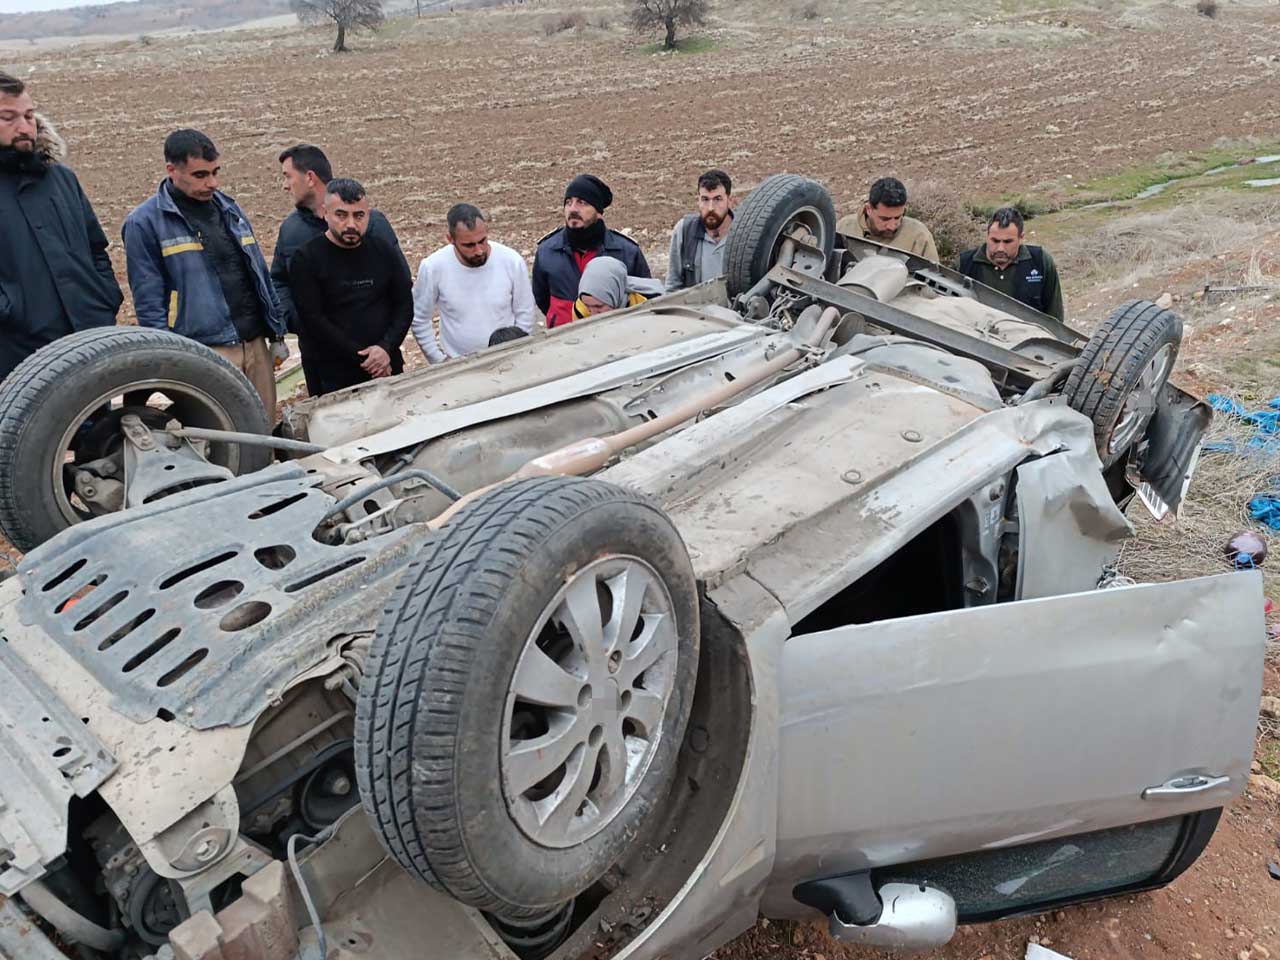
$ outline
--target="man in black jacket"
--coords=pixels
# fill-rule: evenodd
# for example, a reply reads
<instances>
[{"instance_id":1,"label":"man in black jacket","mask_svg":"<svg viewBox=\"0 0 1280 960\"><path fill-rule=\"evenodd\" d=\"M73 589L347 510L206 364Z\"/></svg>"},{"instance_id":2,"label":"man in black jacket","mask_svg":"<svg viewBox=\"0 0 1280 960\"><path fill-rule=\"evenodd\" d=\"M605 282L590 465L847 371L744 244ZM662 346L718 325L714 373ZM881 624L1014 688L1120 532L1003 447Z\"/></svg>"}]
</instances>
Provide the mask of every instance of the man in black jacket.
<instances>
[{"instance_id":1,"label":"man in black jacket","mask_svg":"<svg viewBox=\"0 0 1280 960\"><path fill-rule=\"evenodd\" d=\"M607 228L602 215L614 200L610 189L600 178L582 173L573 179L566 189L563 206L565 226L542 238L536 252L532 272L532 285L535 303L545 315L548 329L570 322L574 319L573 307L578 295L579 280L587 264L597 256L611 257L623 262L630 277L651 278L650 269L639 246L623 234Z\"/></svg>"},{"instance_id":2,"label":"man in black jacket","mask_svg":"<svg viewBox=\"0 0 1280 960\"><path fill-rule=\"evenodd\" d=\"M23 81L0 72L0 244L0 380L7 376L21 361L41 347L74 331L113 324L123 298L107 254L107 239L74 173L61 163L66 148L49 123L35 113L34 102Z\"/></svg>"},{"instance_id":3,"label":"man in black jacket","mask_svg":"<svg viewBox=\"0 0 1280 960\"><path fill-rule=\"evenodd\" d=\"M960 254L955 267L959 272L976 280L1061 321L1066 321L1062 290L1056 265L1050 254L1039 246L1024 243L1024 221L1018 209L1007 207L995 211L989 220L985 244Z\"/></svg>"},{"instance_id":4,"label":"man in black jacket","mask_svg":"<svg viewBox=\"0 0 1280 960\"><path fill-rule=\"evenodd\" d=\"M306 334L313 369L308 375L308 389L315 396L404 371L400 348L413 321L412 283L388 242L369 233L370 205L363 186L351 179L332 179L326 186L324 203L327 231L309 241L293 255L290 264L297 320Z\"/></svg>"},{"instance_id":5,"label":"man in black jacket","mask_svg":"<svg viewBox=\"0 0 1280 960\"><path fill-rule=\"evenodd\" d=\"M303 371L311 395L317 395L318 377L306 332L298 327L290 268L291 257L304 245L327 231L323 208L326 186L333 179L331 163L318 146L302 143L284 150L279 156L284 189L294 200L295 208L280 227L270 270L272 283L289 330L298 335ZM387 218L379 210L370 210L368 220L368 237L382 242L390 248L412 282L412 273L401 249L396 235Z\"/></svg>"}]
</instances>

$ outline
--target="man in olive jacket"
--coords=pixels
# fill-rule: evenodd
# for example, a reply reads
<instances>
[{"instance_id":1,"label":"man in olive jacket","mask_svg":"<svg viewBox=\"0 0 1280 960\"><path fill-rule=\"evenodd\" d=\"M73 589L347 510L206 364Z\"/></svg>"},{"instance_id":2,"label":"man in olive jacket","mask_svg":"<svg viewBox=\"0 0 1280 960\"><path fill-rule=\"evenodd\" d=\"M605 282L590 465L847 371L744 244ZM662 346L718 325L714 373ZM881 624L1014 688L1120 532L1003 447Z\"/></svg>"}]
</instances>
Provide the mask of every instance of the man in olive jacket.
<instances>
[{"instance_id":1,"label":"man in olive jacket","mask_svg":"<svg viewBox=\"0 0 1280 960\"><path fill-rule=\"evenodd\" d=\"M906 251L935 263L940 262L935 242L928 227L921 221L906 215L908 197L905 185L894 177L885 177L873 182L867 199L857 214L843 217L837 224L837 231L841 234L858 237Z\"/></svg>"},{"instance_id":2,"label":"man in olive jacket","mask_svg":"<svg viewBox=\"0 0 1280 960\"><path fill-rule=\"evenodd\" d=\"M49 122L35 113L34 102L23 81L0 72L0 234L0 380L7 376L18 364L41 347L75 331L114 324L122 298L107 252L107 239L74 173L62 163L66 147Z\"/></svg>"}]
</instances>

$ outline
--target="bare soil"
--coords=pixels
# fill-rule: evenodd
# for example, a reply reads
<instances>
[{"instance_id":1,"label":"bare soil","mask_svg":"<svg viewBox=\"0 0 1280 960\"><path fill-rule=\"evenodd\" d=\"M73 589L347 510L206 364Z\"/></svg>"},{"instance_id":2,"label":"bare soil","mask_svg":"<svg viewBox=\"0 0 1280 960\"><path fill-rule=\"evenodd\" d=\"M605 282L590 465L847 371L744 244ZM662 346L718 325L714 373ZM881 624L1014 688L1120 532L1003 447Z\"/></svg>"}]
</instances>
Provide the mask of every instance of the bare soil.
<instances>
[{"instance_id":1,"label":"bare soil","mask_svg":"<svg viewBox=\"0 0 1280 960\"><path fill-rule=\"evenodd\" d=\"M202 127L224 153L223 187L248 211L267 254L291 202L280 190L276 154L301 139L324 145L341 174L360 178L397 228L412 264L440 245L446 208L463 199L488 209L495 236L530 257L539 237L556 227L564 183L585 169L610 181L617 198L606 219L641 242L656 273L664 273L668 230L691 205L697 173L715 164L731 171L742 193L766 175L786 169L827 182L842 213L852 209L870 181L884 174L934 181L972 198L1035 192L1037 184L1093 178L1224 139L1275 138L1280 118L1280 6L1254 2L1226 3L1215 20L1195 15L1191 2L884 3L830 0L816 21L801 21L792 4L747 0L722 6L699 54L650 55L618 27L598 26L546 36L544 20L565 10L584 9L591 24L622 22L612 6L531 2L520 7L395 22L378 37L358 38L352 55L330 56L327 31L273 30L15 53L3 65L30 79L39 102L71 142L71 159L110 237L163 177L160 142L176 126ZM1280 860L1280 807L1260 791L1247 794L1228 810L1206 855L1182 878L1163 891L965 931L934 956L951 960L1011 960L1033 939L1073 957L1263 960L1280 955L1280 882L1268 879L1267 861ZM1065 274L1074 321L1087 328L1123 297L1176 293L1191 326L1180 376L1197 390L1229 389L1244 377L1255 395L1265 394L1278 347L1279 299L1206 307L1191 298L1207 276L1239 273L1259 248L1275 248L1280 235L1260 229L1209 255L1156 265L1133 281L1123 268ZM867 958L877 955L835 944L818 925L762 924L713 955L722 960ZM1265 685L1280 694L1280 672L1270 666ZM1259 757L1279 758L1274 741L1265 741ZM112 253L123 284L123 256L117 244Z\"/></svg>"}]
</instances>

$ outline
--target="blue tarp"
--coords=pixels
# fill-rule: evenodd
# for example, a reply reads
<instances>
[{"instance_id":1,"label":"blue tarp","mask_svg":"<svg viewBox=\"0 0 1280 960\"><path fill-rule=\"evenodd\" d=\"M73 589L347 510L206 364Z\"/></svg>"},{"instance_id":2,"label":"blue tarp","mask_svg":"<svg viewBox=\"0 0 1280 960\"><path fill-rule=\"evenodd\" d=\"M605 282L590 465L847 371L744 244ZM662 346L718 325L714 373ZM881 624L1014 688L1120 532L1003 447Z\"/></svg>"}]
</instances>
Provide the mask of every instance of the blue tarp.
<instances>
[{"instance_id":1,"label":"blue tarp","mask_svg":"<svg viewBox=\"0 0 1280 960\"><path fill-rule=\"evenodd\" d=\"M1254 426L1254 432L1245 443L1246 447L1261 451L1265 455L1280 454L1280 397L1272 398L1263 410L1250 411L1235 399L1218 394L1210 394L1208 400L1215 410L1227 414ZM1280 476L1273 478L1271 487L1262 491L1249 501L1248 508L1251 518L1275 531L1280 531ZM1205 451L1239 453L1235 444L1229 441L1219 441L1204 444Z\"/></svg>"}]
</instances>

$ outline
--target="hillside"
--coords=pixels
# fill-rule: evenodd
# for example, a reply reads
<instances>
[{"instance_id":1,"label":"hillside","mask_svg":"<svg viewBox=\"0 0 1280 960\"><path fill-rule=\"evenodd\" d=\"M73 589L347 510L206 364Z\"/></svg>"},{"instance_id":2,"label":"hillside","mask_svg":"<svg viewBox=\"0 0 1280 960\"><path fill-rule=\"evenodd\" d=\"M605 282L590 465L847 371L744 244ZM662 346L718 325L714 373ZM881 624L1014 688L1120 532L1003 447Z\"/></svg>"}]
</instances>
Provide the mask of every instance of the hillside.
<instances>
[{"instance_id":1,"label":"hillside","mask_svg":"<svg viewBox=\"0 0 1280 960\"><path fill-rule=\"evenodd\" d=\"M0 35L8 39L39 39L51 37L128 36L166 31L219 29L256 19L289 13L289 0L125 0L120 2L50 11L0 15Z\"/></svg>"}]
</instances>

